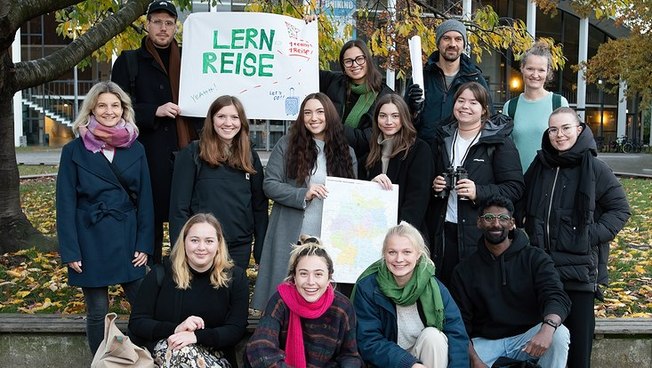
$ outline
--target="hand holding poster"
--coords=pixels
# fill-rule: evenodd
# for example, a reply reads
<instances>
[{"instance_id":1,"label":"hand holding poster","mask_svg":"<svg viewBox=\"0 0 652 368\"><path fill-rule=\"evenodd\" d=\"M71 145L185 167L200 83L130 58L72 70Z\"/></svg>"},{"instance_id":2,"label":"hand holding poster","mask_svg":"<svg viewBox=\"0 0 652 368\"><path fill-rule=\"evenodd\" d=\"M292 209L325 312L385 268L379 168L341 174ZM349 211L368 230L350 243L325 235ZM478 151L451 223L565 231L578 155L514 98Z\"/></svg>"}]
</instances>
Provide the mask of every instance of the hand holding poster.
<instances>
[{"instance_id":1,"label":"hand holding poster","mask_svg":"<svg viewBox=\"0 0 652 368\"><path fill-rule=\"evenodd\" d=\"M422 59L421 39L419 35L411 37L408 42L409 46L410 54L410 59L412 67L412 79L413 83L419 85L421 89L425 92ZM425 99L425 96L422 95L421 100Z\"/></svg>"},{"instance_id":2,"label":"hand holding poster","mask_svg":"<svg viewBox=\"0 0 652 368\"><path fill-rule=\"evenodd\" d=\"M191 13L184 23L179 100L182 116L205 117L209 106L215 98L225 94L237 96L243 103L249 119L293 120L297 117L300 102L307 94L319 91L318 39L316 21L306 24L303 20L280 15L263 13L238 13L219 12L215 13Z\"/></svg>"}]
</instances>

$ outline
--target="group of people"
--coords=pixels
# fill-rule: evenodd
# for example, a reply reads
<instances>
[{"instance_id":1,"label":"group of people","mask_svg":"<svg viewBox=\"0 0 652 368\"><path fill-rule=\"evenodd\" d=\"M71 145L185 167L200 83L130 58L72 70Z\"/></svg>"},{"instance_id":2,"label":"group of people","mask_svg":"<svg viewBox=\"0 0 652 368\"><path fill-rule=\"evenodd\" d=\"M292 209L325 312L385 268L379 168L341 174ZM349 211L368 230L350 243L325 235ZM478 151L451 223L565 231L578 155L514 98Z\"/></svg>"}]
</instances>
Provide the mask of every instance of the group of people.
<instances>
[{"instance_id":1,"label":"group of people","mask_svg":"<svg viewBox=\"0 0 652 368\"><path fill-rule=\"evenodd\" d=\"M631 216L623 188L608 167L596 157L596 145L590 130L561 97L544 89L551 75L552 56L544 43L536 43L522 58L525 92L505 104L502 114L494 114L490 96L481 72L463 52L467 42L465 26L457 20L446 20L437 29L437 48L424 67L424 86L410 85L401 97L385 86L364 41L347 41L339 54L340 72L320 71L320 91L304 98L295 122L275 146L265 169L249 138L249 123L243 105L236 96L220 96L212 103L202 123L179 116L178 97L180 50L174 39L178 11L169 1L154 1L147 10L146 36L140 49L123 53L115 62L111 82L100 82L88 92L73 127L79 137L63 147L57 185L57 227L62 261L68 266L70 284L82 288L87 308L87 337L93 354L102 341L109 286L120 283L132 307L129 332L135 342L148 348L159 365L228 367L236 364L234 345L244 336L249 304L247 269L252 253L259 270L250 306L264 313L245 350L245 365L253 367L295 366L487 367L506 358L538 361L542 367L589 367L594 326L593 299L601 297L599 285L606 284L609 244ZM328 194L325 176L370 180L386 191L398 184L398 224L387 231L379 260L370 266L353 285L333 285L334 264L320 242L323 203ZM163 223L168 222L172 249L169 258L162 258Z\"/></svg>"}]
</instances>

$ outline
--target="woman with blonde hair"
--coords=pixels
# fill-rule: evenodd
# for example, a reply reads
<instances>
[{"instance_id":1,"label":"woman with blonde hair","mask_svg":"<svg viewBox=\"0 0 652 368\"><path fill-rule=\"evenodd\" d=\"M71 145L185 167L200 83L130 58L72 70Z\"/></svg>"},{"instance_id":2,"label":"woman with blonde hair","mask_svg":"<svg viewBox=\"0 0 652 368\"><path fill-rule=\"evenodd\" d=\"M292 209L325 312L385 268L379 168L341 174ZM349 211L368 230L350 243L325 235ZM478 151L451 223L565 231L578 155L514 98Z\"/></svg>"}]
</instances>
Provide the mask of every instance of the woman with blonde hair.
<instances>
[{"instance_id":1,"label":"woman with blonde hair","mask_svg":"<svg viewBox=\"0 0 652 368\"><path fill-rule=\"evenodd\" d=\"M332 284L333 262L317 238L303 234L297 245L292 249L288 269L288 275L283 283L279 285L269 301L262 317L253 335L247 345L245 355L245 365L249 367L262 368L277 366L289 366L298 368L313 367L363 367L357 348L355 334L356 319L351 302L342 294L334 289Z\"/></svg>"},{"instance_id":2,"label":"woman with blonde hair","mask_svg":"<svg viewBox=\"0 0 652 368\"><path fill-rule=\"evenodd\" d=\"M458 308L447 289L435 276L435 269L423 237L415 227L404 221L389 229L383 242L382 257L365 270L356 283L353 293L352 299L357 318L357 338L359 351L366 364L375 367L426 368L443 367L469 367L468 348L469 340Z\"/></svg>"},{"instance_id":3,"label":"woman with blonde hair","mask_svg":"<svg viewBox=\"0 0 652 368\"><path fill-rule=\"evenodd\" d=\"M104 336L104 318L109 309L108 286L120 283L130 303L134 301L141 280L145 275L147 262L153 251L153 202L148 168L143 146L136 141L138 130L133 120L134 114L129 96L114 82L101 82L90 88L72 128L78 137L64 146L62 150L56 189L57 232L62 262L68 266L68 284L82 288L87 311L86 331L90 350L94 355Z\"/></svg>"},{"instance_id":4,"label":"woman with blonde hair","mask_svg":"<svg viewBox=\"0 0 652 368\"><path fill-rule=\"evenodd\" d=\"M248 282L244 270L234 264L230 257L220 223L213 215L200 213L191 217L181 229L181 233L172 250L169 261L155 266L143 281L132 311L129 323L130 334L135 342L148 348L158 366L219 367L230 367L235 364L234 347L244 335L247 321L248 303Z\"/></svg>"},{"instance_id":5,"label":"woman with blonde hair","mask_svg":"<svg viewBox=\"0 0 652 368\"><path fill-rule=\"evenodd\" d=\"M254 260L259 264L268 221L268 201L263 191L263 168L257 152L250 146L249 125L244 108L239 99L233 96L224 95L217 98L210 106L199 141L193 142L181 151L175 160L170 203L170 231L171 243L174 244L182 226L195 213L211 213L221 222L231 258L239 266L245 270L248 266L254 239Z\"/></svg>"},{"instance_id":6,"label":"woman with blonde hair","mask_svg":"<svg viewBox=\"0 0 652 368\"><path fill-rule=\"evenodd\" d=\"M541 134L547 129L548 118L555 108L569 105L565 97L547 90L546 85L553 80L553 60L549 45L544 41L540 40L526 50L521 59L520 68L524 84L524 92L506 102L503 108L502 113L511 117L515 123L511 136L519 152L522 169L525 171L536 157L537 151L541 148L540 139Z\"/></svg>"}]
</instances>

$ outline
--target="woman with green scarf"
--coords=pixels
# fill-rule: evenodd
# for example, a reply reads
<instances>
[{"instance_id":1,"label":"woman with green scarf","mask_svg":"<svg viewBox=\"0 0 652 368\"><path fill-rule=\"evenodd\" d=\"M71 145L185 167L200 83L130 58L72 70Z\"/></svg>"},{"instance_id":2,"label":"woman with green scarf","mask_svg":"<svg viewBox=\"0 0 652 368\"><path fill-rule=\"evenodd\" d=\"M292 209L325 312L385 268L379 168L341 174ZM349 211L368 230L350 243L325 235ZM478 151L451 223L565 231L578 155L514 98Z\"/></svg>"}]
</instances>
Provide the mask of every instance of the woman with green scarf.
<instances>
[{"instance_id":1,"label":"woman with green scarf","mask_svg":"<svg viewBox=\"0 0 652 368\"><path fill-rule=\"evenodd\" d=\"M320 92L325 93L332 101L344 125L344 130L348 143L355 151L358 160L369 151L369 139L371 135L373 118L373 113L375 109L377 100L384 95L393 92L388 86L383 83L382 76L374 64L371 53L364 42L360 40L350 40L343 45L339 56L340 72L320 71Z\"/></svg>"},{"instance_id":2,"label":"woman with green scarf","mask_svg":"<svg viewBox=\"0 0 652 368\"><path fill-rule=\"evenodd\" d=\"M357 318L357 339L359 352L367 365L374 367L395 367L400 368L469 367L468 349L469 341L459 310L446 288L435 276L435 269L422 236L416 228L403 220L399 225L390 228L384 240L382 251L383 258L377 261L364 271L356 283L353 293L352 299Z\"/></svg>"}]
</instances>

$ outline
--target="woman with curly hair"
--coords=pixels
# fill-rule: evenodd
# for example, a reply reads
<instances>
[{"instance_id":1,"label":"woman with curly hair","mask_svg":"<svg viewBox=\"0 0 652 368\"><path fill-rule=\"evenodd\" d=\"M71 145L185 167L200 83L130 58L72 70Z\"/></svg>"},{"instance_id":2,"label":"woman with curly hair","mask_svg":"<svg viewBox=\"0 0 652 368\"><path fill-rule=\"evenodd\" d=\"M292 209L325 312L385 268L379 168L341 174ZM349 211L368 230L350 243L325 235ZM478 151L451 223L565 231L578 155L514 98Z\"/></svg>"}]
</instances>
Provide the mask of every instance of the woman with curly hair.
<instances>
[{"instance_id":1,"label":"woman with curly hair","mask_svg":"<svg viewBox=\"0 0 652 368\"><path fill-rule=\"evenodd\" d=\"M326 176L353 178L357 169L357 163L354 151L347 143L337 112L329 98L324 93L315 93L307 96L301 104L298 117L287 135L281 138L272 151L267 165L263 186L264 193L274 202L264 243L259 271L251 307L259 310L263 310L269 298L286 275L286 266L289 259L291 246L301 234L313 234L320 237L323 202L329 192L324 184Z\"/></svg>"}]
</instances>

